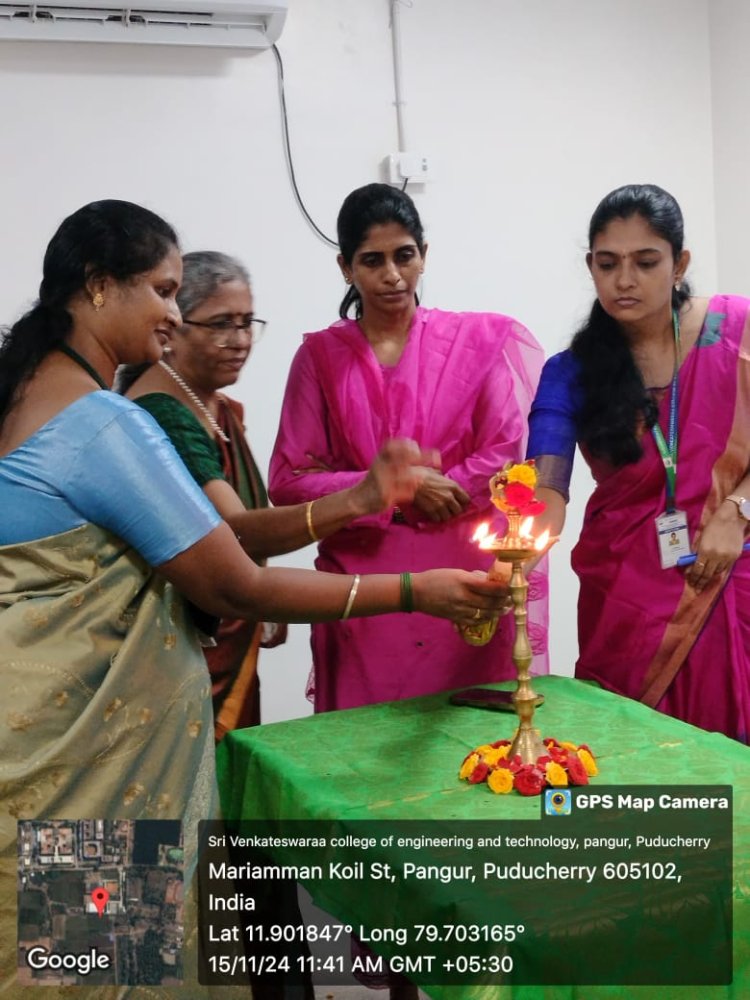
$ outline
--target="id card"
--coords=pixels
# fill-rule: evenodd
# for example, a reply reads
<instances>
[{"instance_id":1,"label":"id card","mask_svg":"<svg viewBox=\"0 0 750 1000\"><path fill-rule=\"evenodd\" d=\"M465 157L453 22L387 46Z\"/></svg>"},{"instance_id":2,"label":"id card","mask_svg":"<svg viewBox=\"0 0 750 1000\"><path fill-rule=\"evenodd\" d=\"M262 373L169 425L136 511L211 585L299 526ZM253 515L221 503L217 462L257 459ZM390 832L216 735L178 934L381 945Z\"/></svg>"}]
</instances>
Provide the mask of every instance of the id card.
<instances>
[{"instance_id":1,"label":"id card","mask_svg":"<svg viewBox=\"0 0 750 1000\"><path fill-rule=\"evenodd\" d=\"M686 513L682 511L675 511L671 513L664 513L655 519L661 564L663 569L675 567L679 559L683 556L689 555L691 551L688 530Z\"/></svg>"}]
</instances>

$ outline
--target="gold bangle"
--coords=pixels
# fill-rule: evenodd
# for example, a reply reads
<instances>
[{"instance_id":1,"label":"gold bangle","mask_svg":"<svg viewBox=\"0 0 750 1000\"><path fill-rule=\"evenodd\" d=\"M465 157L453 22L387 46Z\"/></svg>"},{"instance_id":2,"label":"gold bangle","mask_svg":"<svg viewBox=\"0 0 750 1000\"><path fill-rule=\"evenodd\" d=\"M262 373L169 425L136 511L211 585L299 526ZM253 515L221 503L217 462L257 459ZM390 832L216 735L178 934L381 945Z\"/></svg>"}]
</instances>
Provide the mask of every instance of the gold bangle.
<instances>
[{"instance_id":1,"label":"gold bangle","mask_svg":"<svg viewBox=\"0 0 750 1000\"><path fill-rule=\"evenodd\" d=\"M312 519L312 510L315 500L311 500L306 503L306 523L309 536L312 542L317 542L320 540L314 529Z\"/></svg>"},{"instance_id":2,"label":"gold bangle","mask_svg":"<svg viewBox=\"0 0 750 1000\"><path fill-rule=\"evenodd\" d=\"M341 617L341 621L348 619L352 610L353 604L356 597L361 577L360 574L355 574L351 586L345 608Z\"/></svg>"}]
</instances>

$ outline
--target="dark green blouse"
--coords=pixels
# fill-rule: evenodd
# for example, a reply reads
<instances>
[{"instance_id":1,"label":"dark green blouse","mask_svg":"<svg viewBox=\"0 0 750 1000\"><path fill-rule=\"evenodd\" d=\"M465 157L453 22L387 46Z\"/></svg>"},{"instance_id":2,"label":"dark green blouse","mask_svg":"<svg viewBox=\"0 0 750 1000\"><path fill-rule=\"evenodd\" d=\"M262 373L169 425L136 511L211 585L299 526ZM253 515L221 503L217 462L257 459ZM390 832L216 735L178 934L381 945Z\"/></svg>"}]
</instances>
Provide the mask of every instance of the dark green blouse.
<instances>
[{"instance_id":1,"label":"dark green blouse","mask_svg":"<svg viewBox=\"0 0 750 1000\"><path fill-rule=\"evenodd\" d=\"M170 395L163 393L150 393L136 399L135 402L150 413L166 433L189 471L200 487L213 480L227 480L222 470L221 455L218 445L208 434L196 416L183 404Z\"/></svg>"}]
</instances>

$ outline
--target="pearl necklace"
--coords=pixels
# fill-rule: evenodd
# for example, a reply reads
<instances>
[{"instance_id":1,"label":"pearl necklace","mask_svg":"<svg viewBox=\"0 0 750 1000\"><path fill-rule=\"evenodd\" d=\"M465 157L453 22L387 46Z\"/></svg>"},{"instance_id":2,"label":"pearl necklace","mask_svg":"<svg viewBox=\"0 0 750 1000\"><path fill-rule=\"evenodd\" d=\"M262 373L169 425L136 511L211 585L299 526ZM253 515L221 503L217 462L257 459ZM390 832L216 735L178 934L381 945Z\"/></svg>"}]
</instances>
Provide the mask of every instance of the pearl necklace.
<instances>
[{"instance_id":1,"label":"pearl necklace","mask_svg":"<svg viewBox=\"0 0 750 1000\"><path fill-rule=\"evenodd\" d=\"M226 443L230 443L230 438L226 435L206 406L194 391L178 373L168 364L162 359L158 363L162 368L178 385L204 416L216 435Z\"/></svg>"}]
</instances>

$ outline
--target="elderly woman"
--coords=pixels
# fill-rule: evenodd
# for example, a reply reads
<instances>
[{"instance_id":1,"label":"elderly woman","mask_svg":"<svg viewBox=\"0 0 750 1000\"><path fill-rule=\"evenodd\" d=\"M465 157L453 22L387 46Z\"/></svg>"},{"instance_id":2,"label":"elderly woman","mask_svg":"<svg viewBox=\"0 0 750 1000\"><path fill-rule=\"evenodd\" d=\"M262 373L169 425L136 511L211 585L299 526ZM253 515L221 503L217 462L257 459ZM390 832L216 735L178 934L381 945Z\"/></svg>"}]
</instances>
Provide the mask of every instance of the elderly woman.
<instances>
[{"instance_id":1,"label":"elderly woman","mask_svg":"<svg viewBox=\"0 0 750 1000\"><path fill-rule=\"evenodd\" d=\"M355 518L379 512L390 504L413 497L415 481L399 461L400 450L392 445L380 454L362 481L316 503L269 511L266 491L244 434L242 406L221 391L237 381L254 345L263 333L264 321L256 317L248 272L238 261L222 253L205 251L184 254L182 283L176 295L182 320L170 334L162 359L130 385L127 394L151 414L164 429L192 475L219 512L237 532L245 549L257 560L299 548L338 529ZM285 627L238 619L222 619L216 635L216 644L205 649L211 675L217 741L229 730L259 723L258 645L270 646L284 640Z\"/></svg>"}]
</instances>

